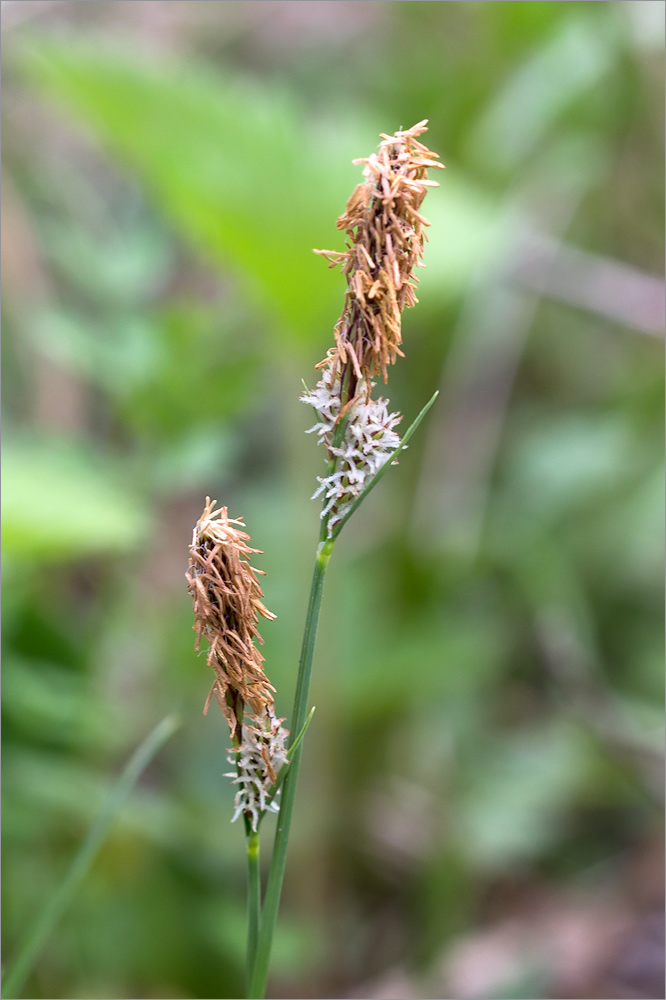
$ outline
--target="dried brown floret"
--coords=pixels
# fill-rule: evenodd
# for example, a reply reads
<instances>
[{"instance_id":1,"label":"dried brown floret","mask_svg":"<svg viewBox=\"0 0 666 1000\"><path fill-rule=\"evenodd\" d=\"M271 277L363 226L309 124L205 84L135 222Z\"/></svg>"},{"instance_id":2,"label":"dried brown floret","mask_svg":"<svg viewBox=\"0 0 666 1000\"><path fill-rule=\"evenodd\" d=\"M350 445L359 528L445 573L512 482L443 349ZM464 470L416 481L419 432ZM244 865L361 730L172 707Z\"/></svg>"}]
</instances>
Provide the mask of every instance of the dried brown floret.
<instances>
[{"instance_id":1,"label":"dried brown floret","mask_svg":"<svg viewBox=\"0 0 666 1000\"><path fill-rule=\"evenodd\" d=\"M443 167L436 155L417 139L426 129L426 119L411 128L391 135L382 134L378 152L353 162L365 164L366 181L358 185L348 201L345 213L338 219L337 226L346 233L348 250L341 252L315 250L330 260L331 266L340 265L347 279L347 290L342 314L335 328L336 347L317 367L333 366L335 374L339 371L346 401L354 397L357 382L363 378L368 386L373 375L380 373L387 382L387 366L401 356L401 312L416 303L414 268L421 265L427 222L419 210L429 187L438 186L436 182L427 179L427 169Z\"/></svg>"},{"instance_id":2,"label":"dried brown floret","mask_svg":"<svg viewBox=\"0 0 666 1000\"><path fill-rule=\"evenodd\" d=\"M230 726L232 738L240 741L243 712L246 705L257 716L273 705L273 689L263 670L263 659L253 641L263 642L257 628L259 616L269 619L276 618L262 603L263 594L256 575L262 572L251 567L248 557L261 551L249 547L250 536L242 530L245 526L241 519L229 519L226 506L215 510L216 502L206 498L206 506L194 530L186 579L194 603L196 642L197 651L203 635L209 645L207 662L215 671L215 679L204 708L205 713L214 695Z\"/></svg>"}]
</instances>

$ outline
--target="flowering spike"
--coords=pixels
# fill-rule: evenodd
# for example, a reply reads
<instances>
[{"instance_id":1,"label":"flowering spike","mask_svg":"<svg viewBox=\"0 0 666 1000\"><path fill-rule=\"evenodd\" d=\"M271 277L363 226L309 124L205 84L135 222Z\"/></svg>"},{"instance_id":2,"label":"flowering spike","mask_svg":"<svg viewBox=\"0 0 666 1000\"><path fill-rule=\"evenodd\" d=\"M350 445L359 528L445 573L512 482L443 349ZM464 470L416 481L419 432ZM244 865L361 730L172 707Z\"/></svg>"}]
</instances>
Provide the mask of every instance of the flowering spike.
<instances>
[{"instance_id":1,"label":"flowering spike","mask_svg":"<svg viewBox=\"0 0 666 1000\"><path fill-rule=\"evenodd\" d=\"M336 225L347 234L347 250L342 252L315 250L335 265L340 265L347 279L347 290L342 314L335 328L336 347L317 367L333 367L340 375L346 399L356 395L356 383L364 379L368 393L369 379L378 374L387 382L387 368L401 354L401 312L416 303L414 267L421 266L427 221L419 210L428 188L439 185L426 177L428 168L443 168L436 155L417 139L428 128L426 119L407 130L400 130L391 136L384 134L377 153L353 162L365 164L365 181L356 187Z\"/></svg>"},{"instance_id":2,"label":"flowering spike","mask_svg":"<svg viewBox=\"0 0 666 1000\"><path fill-rule=\"evenodd\" d=\"M204 709L205 714L213 697L217 700L229 724L232 737L239 739L244 706L248 705L253 713L259 714L272 708L274 691L263 669L263 658L254 644L255 639L262 643L257 627L259 615L269 620L276 618L262 603L263 594L254 569L250 565L248 557L261 551L249 547L250 536L242 530L245 526L242 520L229 518L227 508L215 509L216 502L207 497L204 511L194 529L186 578L194 606L197 650L203 635L209 643L207 662L215 671L215 678Z\"/></svg>"},{"instance_id":3,"label":"flowering spike","mask_svg":"<svg viewBox=\"0 0 666 1000\"><path fill-rule=\"evenodd\" d=\"M396 413L389 413L387 400L380 398L374 401L369 394L375 383L369 383L367 395L364 381L358 384L356 397L347 407L346 418L339 443L336 434L341 412L340 377L329 367L313 391L304 393L300 398L317 410L319 421L308 432L317 432L320 442L324 443L333 462L333 471L324 477L316 477L320 485L311 499L322 496L323 508L320 516L327 519L327 529L329 537L373 476L392 456L402 441L394 429L402 417Z\"/></svg>"},{"instance_id":4,"label":"flowering spike","mask_svg":"<svg viewBox=\"0 0 666 1000\"><path fill-rule=\"evenodd\" d=\"M316 250L334 265L340 264L348 282L343 311L335 329L335 346L316 367L325 370L314 391L306 391L300 399L316 409L320 421L312 428L327 447L329 462L328 475L318 478L319 486L313 497L323 497L322 514L329 538L378 471L400 447L400 439L394 429L401 418L397 413L390 413L386 399L372 400L373 376L380 374L386 383L388 366L401 354L401 310L416 303L414 267L421 266L427 221L418 211L429 187L439 185L427 178L427 169L441 166L436 155L418 140L427 126L427 119L407 130L401 130L390 136L382 133L378 152L355 162L365 164L365 181L356 187L336 225L347 234L347 250L340 253Z\"/></svg>"},{"instance_id":5,"label":"flowering spike","mask_svg":"<svg viewBox=\"0 0 666 1000\"><path fill-rule=\"evenodd\" d=\"M256 831L260 814L264 812L278 812L279 808L276 798L269 802L270 791L276 780L278 768L289 763L286 754L286 741L289 734L281 725L284 720L275 717L272 707L268 707L265 711L243 717L240 742L238 748L231 748L226 760L237 769L226 774L238 788L235 796L233 822L242 814L248 815L252 828Z\"/></svg>"}]
</instances>

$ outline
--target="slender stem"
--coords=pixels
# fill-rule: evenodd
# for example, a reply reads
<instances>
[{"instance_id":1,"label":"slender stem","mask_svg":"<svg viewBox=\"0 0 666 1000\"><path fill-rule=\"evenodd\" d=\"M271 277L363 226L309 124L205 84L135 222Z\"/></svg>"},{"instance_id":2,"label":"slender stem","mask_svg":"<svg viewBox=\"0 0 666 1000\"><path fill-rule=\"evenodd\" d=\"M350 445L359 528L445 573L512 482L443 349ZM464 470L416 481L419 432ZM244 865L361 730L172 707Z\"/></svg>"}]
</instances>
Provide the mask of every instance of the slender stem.
<instances>
[{"instance_id":1,"label":"slender stem","mask_svg":"<svg viewBox=\"0 0 666 1000\"><path fill-rule=\"evenodd\" d=\"M259 832L250 830L247 840L248 882L248 926L247 955L248 987L249 985L249 978L255 962L261 917L260 847L260 839Z\"/></svg>"},{"instance_id":2,"label":"slender stem","mask_svg":"<svg viewBox=\"0 0 666 1000\"><path fill-rule=\"evenodd\" d=\"M256 958L251 976L248 997L262 1000L265 993L273 934L276 923L285 868L288 842L302 748L302 741L290 754L290 764L282 791L282 798L262 915ZM309 690L317 628L325 574L333 547L332 539L320 542L318 547L305 626L294 705L291 723L295 740L303 727L307 716Z\"/></svg>"},{"instance_id":3,"label":"slender stem","mask_svg":"<svg viewBox=\"0 0 666 1000\"><path fill-rule=\"evenodd\" d=\"M114 818L144 771L155 755L181 724L175 716L167 716L144 740L131 757L115 784L104 807L88 831L63 879L50 897L27 936L3 983L2 1000L19 996L44 945L70 904L78 887L88 872Z\"/></svg>"}]
</instances>

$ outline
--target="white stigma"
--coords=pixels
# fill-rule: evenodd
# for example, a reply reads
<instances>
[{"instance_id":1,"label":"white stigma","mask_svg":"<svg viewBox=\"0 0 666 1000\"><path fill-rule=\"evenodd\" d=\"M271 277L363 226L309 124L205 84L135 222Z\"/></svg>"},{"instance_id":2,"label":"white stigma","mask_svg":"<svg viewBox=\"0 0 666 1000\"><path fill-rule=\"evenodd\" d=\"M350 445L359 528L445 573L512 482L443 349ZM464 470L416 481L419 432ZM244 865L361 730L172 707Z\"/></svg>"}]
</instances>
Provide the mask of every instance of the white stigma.
<instances>
[{"instance_id":1,"label":"white stigma","mask_svg":"<svg viewBox=\"0 0 666 1000\"><path fill-rule=\"evenodd\" d=\"M232 784L239 786L234 801L233 823L241 814L249 814L252 828L256 832L260 814L264 812L278 812L280 808L274 797L270 802L269 797L274 784L276 773L281 766L289 763L286 754L286 741L289 734L281 725L284 720L276 719L271 710L267 710L266 714L258 716L248 715L243 718L241 747L229 751L227 761L237 769L224 775L233 779Z\"/></svg>"},{"instance_id":2,"label":"white stigma","mask_svg":"<svg viewBox=\"0 0 666 1000\"><path fill-rule=\"evenodd\" d=\"M342 438L336 445L335 438L341 406L339 377L333 377L332 369L328 368L314 390L308 391L301 396L301 400L315 409L321 418L307 433L317 432L320 442L324 443L330 455L336 459L335 472L325 477L317 477L320 486L313 495L312 500L323 495L322 519L328 515L328 533L329 537L376 473L392 456L401 443L400 436L393 430L402 417L396 413L388 413L388 400L366 398L366 382L360 381L357 388L358 397L348 411ZM369 389L374 388L374 383L370 383Z\"/></svg>"}]
</instances>

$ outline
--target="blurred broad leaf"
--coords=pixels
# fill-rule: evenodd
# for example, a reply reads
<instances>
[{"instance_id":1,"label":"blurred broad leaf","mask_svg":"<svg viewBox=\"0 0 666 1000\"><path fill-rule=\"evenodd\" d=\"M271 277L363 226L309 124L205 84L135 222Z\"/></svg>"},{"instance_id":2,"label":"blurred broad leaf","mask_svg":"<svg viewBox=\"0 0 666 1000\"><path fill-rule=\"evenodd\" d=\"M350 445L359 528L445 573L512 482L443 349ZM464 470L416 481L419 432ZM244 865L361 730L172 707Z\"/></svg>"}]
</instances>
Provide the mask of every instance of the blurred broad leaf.
<instances>
[{"instance_id":1,"label":"blurred broad leaf","mask_svg":"<svg viewBox=\"0 0 666 1000\"><path fill-rule=\"evenodd\" d=\"M146 512L136 494L123 487L106 466L99 468L90 453L71 443L64 445L60 440L6 443L3 456L3 548L6 556L37 561L68 560L96 554L123 551L137 544L146 528Z\"/></svg>"},{"instance_id":2,"label":"blurred broad leaf","mask_svg":"<svg viewBox=\"0 0 666 1000\"><path fill-rule=\"evenodd\" d=\"M263 361L256 343L242 318L230 308L222 316L215 310L194 307L190 302L176 302L158 312L122 314L111 319L89 318L65 309L41 309L32 316L28 334L46 357L106 391L116 403L121 417L134 434L151 441L166 439L171 444L180 444L180 451L192 446L200 433L221 437L223 420L248 408L258 397L258 377ZM219 452L219 440L213 451Z\"/></svg>"},{"instance_id":3,"label":"blurred broad leaf","mask_svg":"<svg viewBox=\"0 0 666 1000\"><path fill-rule=\"evenodd\" d=\"M539 855L560 837L567 824L567 808L591 779L598 756L592 740L565 720L531 732L527 730L515 736L497 741L491 753L484 753L482 767L472 776L462 798L462 826L466 854L479 867L502 869L518 861Z\"/></svg>"},{"instance_id":4,"label":"blurred broad leaf","mask_svg":"<svg viewBox=\"0 0 666 1000\"><path fill-rule=\"evenodd\" d=\"M579 9L531 55L514 72L485 110L470 136L470 150L480 161L484 162L488 150L492 148L495 164L507 169L514 168L536 148L565 109L610 71L614 58L610 20L601 25L595 16L582 16Z\"/></svg>"},{"instance_id":5,"label":"blurred broad leaf","mask_svg":"<svg viewBox=\"0 0 666 1000\"><path fill-rule=\"evenodd\" d=\"M626 486L650 457L625 421L615 415L571 413L529 428L514 446L509 472L513 502L532 511L541 519L557 518L579 506L599 499Z\"/></svg>"},{"instance_id":6,"label":"blurred broad leaf","mask_svg":"<svg viewBox=\"0 0 666 1000\"><path fill-rule=\"evenodd\" d=\"M274 315L276 308L288 331L309 336L322 323L330 326L340 286L329 278L325 264L311 253L312 247L338 240L333 223L342 210L359 168L351 168L347 149L328 156L330 137L305 133L293 100L277 88L267 91L248 80L226 79L184 62L162 62L70 41L64 46L41 42L22 52L23 66L49 95L59 99L85 119L108 148L129 164L148 185L153 197L198 248L236 269L250 284L249 293Z\"/></svg>"},{"instance_id":7,"label":"blurred broad leaf","mask_svg":"<svg viewBox=\"0 0 666 1000\"><path fill-rule=\"evenodd\" d=\"M307 121L292 96L274 87L269 90L254 80L226 77L185 61L163 62L69 39L65 45L35 40L21 52L21 66L51 99L55 98L86 121L107 148L135 171L158 204L196 247L217 262L232 266L244 282L248 299L278 320L283 335L304 342L321 339L323 344L340 310L343 282L330 274L324 261L312 253L311 247L343 248L344 239L334 225L362 172L350 160L370 152L387 123L357 111L337 125ZM439 179L447 191L430 193L426 215L432 219L432 246L427 249L423 286L425 297L447 302L457 295L484 258L502 248L503 238L497 206L449 164L449 172Z\"/></svg>"},{"instance_id":8,"label":"blurred broad leaf","mask_svg":"<svg viewBox=\"0 0 666 1000\"><path fill-rule=\"evenodd\" d=\"M166 278L170 261L171 248L161 232L146 227L112 226L105 216L98 225L104 228L104 239L93 239L83 226L72 225L72 216L68 216L65 224L48 218L40 221L40 233L44 249L60 272L77 287L105 302L109 302L117 308L120 304L129 303L159 288ZM84 181L80 171L73 181L78 189Z\"/></svg>"},{"instance_id":9,"label":"blurred broad leaf","mask_svg":"<svg viewBox=\"0 0 666 1000\"><path fill-rule=\"evenodd\" d=\"M117 736L109 706L89 691L87 676L52 663L31 660L11 655L6 660L3 673L3 713L16 729L34 738L70 748L76 746L106 747Z\"/></svg>"}]
</instances>

